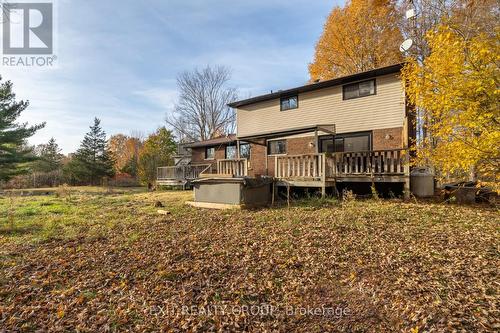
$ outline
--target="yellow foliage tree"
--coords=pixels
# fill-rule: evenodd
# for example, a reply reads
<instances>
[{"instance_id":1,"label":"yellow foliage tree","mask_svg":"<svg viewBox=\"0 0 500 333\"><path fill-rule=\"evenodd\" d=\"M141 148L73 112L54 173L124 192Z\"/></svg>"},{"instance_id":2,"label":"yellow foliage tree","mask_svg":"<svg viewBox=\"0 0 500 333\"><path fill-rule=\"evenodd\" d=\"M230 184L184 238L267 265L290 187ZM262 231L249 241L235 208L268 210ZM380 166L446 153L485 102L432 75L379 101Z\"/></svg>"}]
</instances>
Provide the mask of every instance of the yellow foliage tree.
<instances>
[{"instance_id":1,"label":"yellow foliage tree","mask_svg":"<svg viewBox=\"0 0 500 333\"><path fill-rule=\"evenodd\" d=\"M314 60L309 66L310 80L326 80L401 62L403 59L399 51L399 45L403 39L398 24L401 16L397 12L395 2L390 0L352 0L343 7L335 7L330 14L324 26L323 32L316 46Z\"/></svg>"},{"instance_id":2,"label":"yellow foliage tree","mask_svg":"<svg viewBox=\"0 0 500 333\"><path fill-rule=\"evenodd\" d=\"M500 150L500 107L499 102L500 64L500 27L471 36L463 33L451 25L443 24L427 34L427 39L431 52L423 63L409 62L402 71L406 84L406 91L411 102L423 111L425 117L431 120L426 126L431 138L421 143L417 153L417 162L431 163L443 176L448 174L457 177L471 176L492 184L499 190Z\"/></svg>"},{"instance_id":3,"label":"yellow foliage tree","mask_svg":"<svg viewBox=\"0 0 500 333\"><path fill-rule=\"evenodd\" d=\"M118 172L123 172L123 169L127 167L133 159L136 163L140 151L142 147L142 140L136 137L128 136L121 134L117 134L112 136L111 136L108 142L108 148L113 154L115 162L115 170Z\"/></svg>"}]
</instances>

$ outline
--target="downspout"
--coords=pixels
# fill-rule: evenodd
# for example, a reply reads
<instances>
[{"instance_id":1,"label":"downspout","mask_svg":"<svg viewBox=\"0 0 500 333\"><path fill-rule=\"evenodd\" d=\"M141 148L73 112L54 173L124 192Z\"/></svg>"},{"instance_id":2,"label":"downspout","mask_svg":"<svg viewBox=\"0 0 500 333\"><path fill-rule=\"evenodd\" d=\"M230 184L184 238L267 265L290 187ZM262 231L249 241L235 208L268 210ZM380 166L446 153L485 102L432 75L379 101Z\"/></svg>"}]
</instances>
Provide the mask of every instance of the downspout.
<instances>
[{"instance_id":1,"label":"downspout","mask_svg":"<svg viewBox=\"0 0 500 333\"><path fill-rule=\"evenodd\" d=\"M265 163L266 175L269 176L268 159L268 140L266 139L264 139L265 147Z\"/></svg>"}]
</instances>

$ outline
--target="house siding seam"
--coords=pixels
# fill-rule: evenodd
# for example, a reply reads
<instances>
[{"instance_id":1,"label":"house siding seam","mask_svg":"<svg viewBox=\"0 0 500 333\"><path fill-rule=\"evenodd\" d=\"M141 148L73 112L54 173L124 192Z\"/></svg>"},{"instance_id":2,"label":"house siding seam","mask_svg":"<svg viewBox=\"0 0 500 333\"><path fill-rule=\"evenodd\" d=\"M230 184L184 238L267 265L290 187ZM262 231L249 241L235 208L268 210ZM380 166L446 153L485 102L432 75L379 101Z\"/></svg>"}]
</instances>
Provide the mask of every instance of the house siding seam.
<instances>
[{"instance_id":1,"label":"house siding seam","mask_svg":"<svg viewBox=\"0 0 500 333\"><path fill-rule=\"evenodd\" d=\"M343 133L363 131L369 131L373 129L395 128L403 126L405 115L405 98L402 84L398 75L392 74L376 77L377 93L378 94L349 100L342 100L342 86L331 87L299 94L299 108L280 112L280 98L244 106L237 109L237 125L239 137L249 136L267 132L285 130L292 128L322 124L335 124L337 133Z\"/></svg>"}]
</instances>

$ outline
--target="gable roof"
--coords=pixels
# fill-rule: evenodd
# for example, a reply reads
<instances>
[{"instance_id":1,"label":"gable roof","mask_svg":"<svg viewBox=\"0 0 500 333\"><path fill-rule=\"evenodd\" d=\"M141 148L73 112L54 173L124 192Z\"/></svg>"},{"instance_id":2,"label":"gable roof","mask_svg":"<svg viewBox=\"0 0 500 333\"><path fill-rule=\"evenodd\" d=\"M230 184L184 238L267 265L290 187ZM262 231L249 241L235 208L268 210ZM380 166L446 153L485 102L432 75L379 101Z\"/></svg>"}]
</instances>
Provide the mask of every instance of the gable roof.
<instances>
[{"instance_id":1,"label":"gable roof","mask_svg":"<svg viewBox=\"0 0 500 333\"><path fill-rule=\"evenodd\" d=\"M234 108L269 100L294 95L305 92L312 91L334 86L341 85L366 79L378 76L400 72L402 67L405 65L403 63L393 65L384 67L351 75L323 81L285 90L278 91L273 93L258 96L251 98L230 103L228 106Z\"/></svg>"},{"instance_id":2,"label":"gable roof","mask_svg":"<svg viewBox=\"0 0 500 333\"><path fill-rule=\"evenodd\" d=\"M185 144L185 147L190 148L213 146L232 143L236 141L236 135L234 134L229 134L229 135L217 137L212 139Z\"/></svg>"}]
</instances>

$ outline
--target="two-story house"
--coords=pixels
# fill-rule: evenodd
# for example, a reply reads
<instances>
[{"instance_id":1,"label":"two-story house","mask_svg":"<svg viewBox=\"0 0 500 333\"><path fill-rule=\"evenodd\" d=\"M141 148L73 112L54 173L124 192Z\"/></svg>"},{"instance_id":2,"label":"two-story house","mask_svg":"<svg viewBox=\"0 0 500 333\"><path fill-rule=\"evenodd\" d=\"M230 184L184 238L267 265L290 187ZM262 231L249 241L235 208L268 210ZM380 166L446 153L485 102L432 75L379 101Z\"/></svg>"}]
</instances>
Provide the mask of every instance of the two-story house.
<instances>
[{"instance_id":1,"label":"two-story house","mask_svg":"<svg viewBox=\"0 0 500 333\"><path fill-rule=\"evenodd\" d=\"M255 177L264 176L274 177L277 185L312 187L328 188L340 182L384 182L401 183L408 193L409 185L408 149L414 134L414 126L400 75L402 63L361 73L293 88L234 102L229 105L237 111L237 132L234 142L234 155L218 159L212 175L227 175ZM204 142L196 144L205 147ZM240 156L243 150L246 156Z\"/></svg>"}]
</instances>

